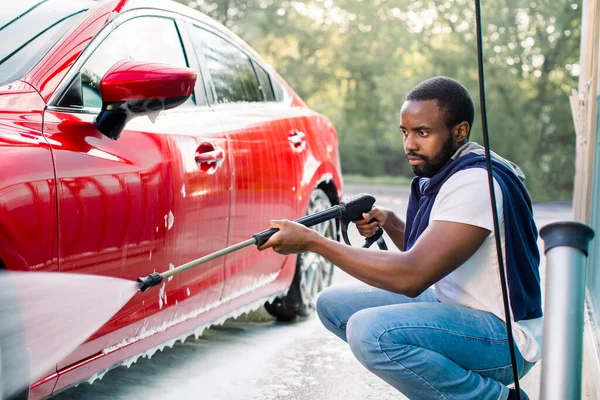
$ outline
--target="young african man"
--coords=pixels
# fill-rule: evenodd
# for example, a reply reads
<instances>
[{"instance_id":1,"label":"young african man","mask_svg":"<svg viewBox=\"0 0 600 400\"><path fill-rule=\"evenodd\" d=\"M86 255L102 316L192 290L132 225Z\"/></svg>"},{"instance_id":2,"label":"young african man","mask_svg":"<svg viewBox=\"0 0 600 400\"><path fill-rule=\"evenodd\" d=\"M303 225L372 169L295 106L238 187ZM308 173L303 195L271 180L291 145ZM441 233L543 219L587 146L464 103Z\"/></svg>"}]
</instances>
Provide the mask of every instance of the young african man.
<instances>
[{"instance_id":1,"label":"young african man","mask_svg":"<svg viewBox=\"0 0 600 400\"><path fill-rule=\"evenodd\" d=\"M421 83L409 92L400 112L400 126L403 136L405 154L415 175L411 187L406 223L391 211L381 207L374 207L357 226L362 236L371 236L378 229L384 229L401 252L349 247L321 236L316 232L291 221L272 221L271 226L280 230L260 249L272 248L282 254L310 251L320 254L361 282L354 284L330 287L321 293L317 302L317 312L325 327L348 343L355 356L368 369L411 399L511 399L517 395L509 387L513 378L502 298L491 203L483 147L468 141L475 114L473 102L468 92L458 81L445 77L435 77ZM519 167L493 154L494 183L507 276L519 377L524 376L541 357L541 336L543 324L536 227L533 218L530 198L522 182L524 177Z\"/></svg>"}]
</instances>

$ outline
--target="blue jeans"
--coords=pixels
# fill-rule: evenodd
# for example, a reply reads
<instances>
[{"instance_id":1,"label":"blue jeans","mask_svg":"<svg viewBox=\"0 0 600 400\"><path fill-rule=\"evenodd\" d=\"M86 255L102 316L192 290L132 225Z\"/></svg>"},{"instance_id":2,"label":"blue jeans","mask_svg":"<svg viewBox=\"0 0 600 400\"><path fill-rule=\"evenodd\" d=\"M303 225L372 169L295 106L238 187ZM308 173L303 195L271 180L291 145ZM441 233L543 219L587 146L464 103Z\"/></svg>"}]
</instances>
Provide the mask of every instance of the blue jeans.
<instances>
[{"instance_id":1,"label":"blue jeans","mask_svg":"<svg viewBox=\"0 0 600 400\"><path fill-rule=\"evenodd\" d=\"M372 287L362 283L348 285L329 287L320 294L317 303L317 314L326 328L348 343L355 357L370 371L394 387L410 399L454 399L467 400L498 399L503 400L508 397L508 385L514 382L505 324L493 314L457 305L442 303L437 300L433 289L429 289L416 298L412 298ZM519 377L524 376L534 364L524 360L515 345ZM522 400L529 399L522 391Z\"/></svg>"}]
</instances>

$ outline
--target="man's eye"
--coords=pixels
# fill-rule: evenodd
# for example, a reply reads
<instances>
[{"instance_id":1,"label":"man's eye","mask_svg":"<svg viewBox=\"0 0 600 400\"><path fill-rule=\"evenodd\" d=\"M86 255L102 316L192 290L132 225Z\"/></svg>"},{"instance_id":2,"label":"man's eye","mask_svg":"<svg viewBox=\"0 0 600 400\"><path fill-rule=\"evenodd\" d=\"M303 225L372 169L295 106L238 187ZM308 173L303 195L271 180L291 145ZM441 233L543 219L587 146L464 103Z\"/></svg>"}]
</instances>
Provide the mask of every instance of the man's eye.
<instances>
[{"instance_id":1,"label":"man's eye","mask_svg":"<svg viewBox=\"0 0 600 400\"><path fill-rule=\"evenodd\" d=\"M427 136L428 134L428 132L423 131L419 131L419 135L423 137Z\"/></svg>"}]
</instances>

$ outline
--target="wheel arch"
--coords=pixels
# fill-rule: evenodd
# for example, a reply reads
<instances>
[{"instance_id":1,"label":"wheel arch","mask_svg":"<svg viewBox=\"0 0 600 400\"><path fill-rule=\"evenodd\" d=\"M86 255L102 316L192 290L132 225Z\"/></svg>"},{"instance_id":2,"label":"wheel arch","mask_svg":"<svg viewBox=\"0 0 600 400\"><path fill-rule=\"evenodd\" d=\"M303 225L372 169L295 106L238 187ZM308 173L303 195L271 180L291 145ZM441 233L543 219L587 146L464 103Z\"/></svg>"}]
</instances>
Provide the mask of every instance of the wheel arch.
<instances>
[{"instance_id":1,"label":"wheel arch","mask_svg":"<svg viewBox=\"0 0 600 400\"><path fill-rule=\"evenodd\" d=\"M332 179L328 181L324 180L317 184L316 188L323 190L331 202L332 205L336 205L339 204L340 200L338 193L338 189ZM335 219L336 227L336 238L339 242L340 238L340 223L339 219Z\"/></svg>"},{"instance_id":2,"label":"wheel arch","mask_svg":"<svg viewBox=\"0 0 600 400\"><path fill-rule=\"evenodd\" d=\"M302 201L300 207L303 213L307 208L312 193L316 188L323 190L329 199L332 205L337 205L342 199L343 189L343 182L341 174L332 164L326 163L322 163L312 174L312 179L309 180L305 179L305 181L310 181L310 184L304 186ZM336 220L337 239L339 240L340 232L339 220Z\"/></svg>"}]
</instances>

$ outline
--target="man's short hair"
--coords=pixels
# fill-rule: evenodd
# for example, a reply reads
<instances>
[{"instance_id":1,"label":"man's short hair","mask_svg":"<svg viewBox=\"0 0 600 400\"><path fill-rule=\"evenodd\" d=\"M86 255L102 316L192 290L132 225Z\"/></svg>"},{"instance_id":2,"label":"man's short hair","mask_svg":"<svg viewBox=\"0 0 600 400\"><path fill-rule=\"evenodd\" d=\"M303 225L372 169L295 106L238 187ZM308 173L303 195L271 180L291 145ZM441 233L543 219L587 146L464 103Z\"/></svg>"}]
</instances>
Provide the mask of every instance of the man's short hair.
<instances>
[{"instance_id":1,"label":"man's short hair","mask_svg":"<svg viewBox=\"0 0 600 400\"><path fill-rule=\"evenodd\" d=\"M469 122L469 131L472 126L474 119L474 105L471 96L465 87L457 81L451 78L442 76L438 76L425 80L412 89L406 97L406 101L418 101L437 100L439 109L444 113L447 126L450 128L464 121Z\"/></svg>"}]
</instances>

